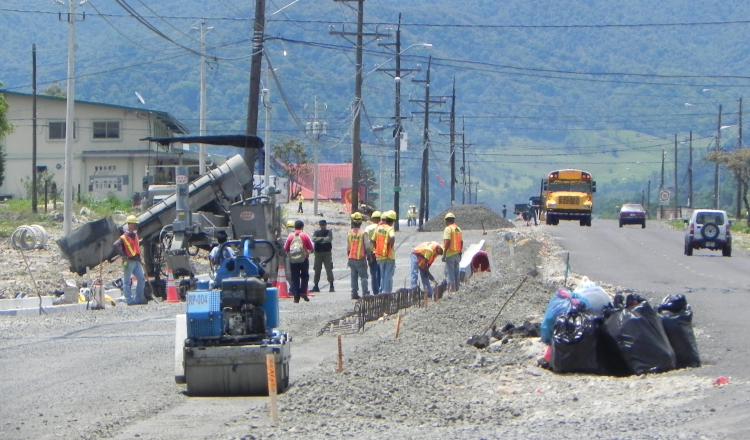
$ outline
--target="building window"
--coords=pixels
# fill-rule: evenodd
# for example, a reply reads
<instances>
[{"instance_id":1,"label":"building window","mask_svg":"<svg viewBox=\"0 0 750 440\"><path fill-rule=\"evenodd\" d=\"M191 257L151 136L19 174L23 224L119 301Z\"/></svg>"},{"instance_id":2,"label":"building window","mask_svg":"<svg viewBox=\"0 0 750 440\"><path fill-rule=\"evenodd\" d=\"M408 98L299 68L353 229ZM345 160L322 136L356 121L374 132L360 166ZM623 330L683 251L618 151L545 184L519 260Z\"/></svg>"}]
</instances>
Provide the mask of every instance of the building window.
<instances>
[{"instance_id":1,"label":"building window","mask_svg":"<svg viewBox=\"0 0 750 440\"><path fill-rule=\"evenodd\" d=\"M48 124L49 140L65 140L66 136L66 121L49 121ZM73 132L73 138L76 139L76 125L74 121Z\"/></svg>"},{"instance_id":2,"label":"building window","mask_svg":"<svg viewBox=\"0 0 750 440\"><path fill-rule=\"evenodd\" d=\"M120 125L119 121L93 121L93 139L120 139Z\"/></svg>"}]
</instances>

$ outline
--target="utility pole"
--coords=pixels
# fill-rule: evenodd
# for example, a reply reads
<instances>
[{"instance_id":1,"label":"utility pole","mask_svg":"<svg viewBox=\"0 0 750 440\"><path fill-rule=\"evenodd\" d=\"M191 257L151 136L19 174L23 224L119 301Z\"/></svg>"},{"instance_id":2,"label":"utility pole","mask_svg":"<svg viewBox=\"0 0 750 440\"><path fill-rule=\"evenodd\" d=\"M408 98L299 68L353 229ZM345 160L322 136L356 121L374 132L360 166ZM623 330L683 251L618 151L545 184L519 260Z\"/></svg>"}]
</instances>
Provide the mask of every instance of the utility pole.
<instances>
[{"instance_id":1,"label":"utility pole","mask_svg":"<svg viewBox=\"0 0 750 440\"><path fill-rule=\"evenodd\" d=\"M456 183L455 174L455 102L456 98L455 91L455 76L453 77L452 100L450 114L450 154L451 176L451 206L453 206L455 202L455 181Z\"/></svg>"},{"instance_id":2,"label":"utility pole","mask_svg":"<svg viewBox=\"0 0 750 440\"><path fill-rule=\"evenodd\" d=\"M689 150L688 173L688 179L689 187L688 202L687 206L692 209L693 205L693 155L692 136L692 132L691 130L689 141Z\"/></svg>"},{"instance_id":3,"label":"utility pole","mask_svg":"<svg viewBox=\"0 0 750 440\"><path fill-rule=\"evenodd\" d=\"M719 194L719 164L718 162L715 163L714 178L714 198L713 209L719 209ZM722 105L719 106L719 111L717 127L717 132L715 150L717 151L720 149L721 133Z\"/></svg>"},{"instance_id":4,"label":"utility pole","mask_svg":"<svg viewBox=\"0 0 750 440\"><path fill-rule=\"evenodd\" d=\"M265 12L266 0L256 0L252 56L251 60L250 83L249 90L248 111L246 131L247 135L257 135L257 128L260 96L260 82L263 53L265 18ZM244 152L245 163L248 167L253 175L255 174L255 151L251 148L246 148ZM246 191L244 197L252 196L252 188Z\"/></svg>"},{"instance_id":5,"label":"utility pole","mask_svg":"<svg viewBox=\"0 0 750 440\"><path fill-rule=\"evenodd\" d=\"M313 120L306 123L306 133L314 138L314 149L313 190L314 194L313 199L313 209L314 215L318 216L318 204L319 182L319 140L321 135L327 133L327 124L318 118L318 105L317 96L315 96L314 107L314 115ZM323 110L328 107L324 104Z\"/></svg>"},{"instance_id":6,"label":"utility pole","mask_svg":"<svg viewBox=\"0 0 750 440\"><path fill-rule=\"evenodd\" d=\"M353 106L352 147L352 173L351 196L351 213L357 211L359 207L359 186L361 162L361 141L360 137L361 123L361 100L363 57L363 37L367 36L375 39L391 37L389 34L381 34L377 32L371 33L366 33L363 31L364 11L364 0L334 0L334 2L345 2L347 3L355 1L358 3L357 14L357 29L356 33L341 31L328 31L332 35L338 35L343 37L352 36L356 36L355 95Z\"/></svg>"},{"instance_id":7,"label":"utility pole","mask_svg":"<svg viewBox=\"0 0 750 440\"><path fill-rule=\"evenodd\" d=\"M402 15L399 14L395 43L380 43L377 45L385 47L394 46L395 56L395 69L385 69L379 68L378 71L389 72L393 72L395 84L395 114L394 119L395 127L393 132L394 142L394 151L395 155L394 162L394 210L398 218L400 218L399 212L401 187L400 180L400 161L401 141L403 129L402 124L402 120L407 118L401 116L401 79L410 73L418 71L421 69L401 69L401 40L400 27ZM395 231L399 230L399 223L395 221L394 225ZM381 191L381 206L382 204L382 189ZM381 174L381 188L382 186L382 172Z\"/></svg>"},{"instance_id":8,"label":"utility pole","mask_svg":"<svg viewBox=\"0 0 750 440\"><path fill-rule=\"evenodd\" d=\"M647 212L649 216L650 214L650 210L651 206L650 205L650 195L651 181L649 178L648 182L647 193Z\"/></svg>"},{"instance_id":9,"label":"utility pole","mask_svg":"<svg viewBox=\"0 0 750 440\"><path fill-rule=\"evenodd\" d=\"M741 217L741 202L743 198L743 189L740 176L738 174L736 177L737 182L736 199L736 207L735 218L739 220ZM737 148L739 149L743 148L742 135L742 98L739 98L738 126L739 134Z\"/></svg>"},{"instance_id":10,"label":"utility pole","mask_svg":"<svg viewBox=\"0 0 750 440\"><path fill-rule=\"evenodd\" d=\"M664 149L662 153L661 173L660 188L660 192L663 191L664 187L664 175L665 159L666 153ZM661 202L661 197L659 197L660 203L659 201L660 209L660 219L664 219L664 206Z\"/></svg>"},{"instance_id":11,"label":"utility pole","mask_svg":"<svg viewBox=\"0 0 750 440\"><path fill-rule=\"evenodd\" d=\"M201 55L200 68L200 100L199 133L202 137L206 135L206 109L207 103L206 80L206 46L205 39L207 31L214 27L206 27L205 23L205 19L202 18L200 28L200 51ZM206 173L206 145L201 143L199 146L199 175Z\"/></svg>"},{"instance_id":12,"label":"utility pole","mask_svg":"<svg viewBox=\"0 0 750 440\"><path fill-rule=\"evenodd\" d=\"M67 17L69 26L68 41L67 85L66 108L65 141L65 157L63 202L64 206L63 231L64 235L68 235L72 230L73 176L73 143L76 129L75 124L74 111L75 89L75 38L76 40L75 27L76 17L75 12L76 0L69 0L69 12Z\"/></svg>"},{"instance_id":13,"label":"utility pole","mask_svg":"<svg viewBox=\"0 0 750 440\"><path fill-rule=\"evenodd\" d=\"M413 82L420 83L424 83L425 87L425 98L423 101L415 100L410 100L410 102L418 103L424 107L425 118L424 120L422 162L420 199L419 218L418 229L421 230L423 225L429 218L429 159L429 126L430 104L442 104L444 101L431 101L430 96L430 85L431 55L428 60L428 64L425 80L413 80Z\"/></svg>"},{"instance_id":14,"label":"utility pole","mask_svg":"<svg viewBox=\"0 0 750 440\"><path fill-rule=\"evenodd\" d=\"M678 188L678 149L677 133L674 136L674 172L675 202L675 209L674 218L678 218L679 205L678 200L679 193Z\"/></svg>"},{"instance_id":15,"label":"utility pole","mask_svg":"<svg viewBox=\"0 0 750 440\"><path fill-rule=\"evenodd\" d=\"M37 77L36 64L36 45L32 43L32 212L37 214L37 206L38 202L37 197L37 85L36 81Z\"/></svg>"},{"instance_id":16,"label":"utility pole","mask_svg":"<svg viewBox=\"0 0 750 440\"><path fill-rule=\"evenodd\" d=\"M272 72L269 64L266 70L266 76L267 86L261 90L262 94L263 105L265 110L265 128L264 151L264 177L266 186L270 185L270 166L271 158L270 160L271 137L271 110L272 110L270 98L270 87L271 81L270 77Z\"/></svg>"}]
</instances>

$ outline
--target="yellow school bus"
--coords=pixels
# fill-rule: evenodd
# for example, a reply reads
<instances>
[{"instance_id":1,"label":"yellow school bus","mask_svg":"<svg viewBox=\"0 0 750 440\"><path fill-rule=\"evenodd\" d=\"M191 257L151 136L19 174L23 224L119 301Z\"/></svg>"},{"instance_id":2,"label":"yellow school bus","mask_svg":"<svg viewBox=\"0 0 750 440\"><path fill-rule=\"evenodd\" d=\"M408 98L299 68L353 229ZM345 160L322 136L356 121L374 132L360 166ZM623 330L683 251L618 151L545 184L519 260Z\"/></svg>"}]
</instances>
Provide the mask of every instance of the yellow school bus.
<instances>
[{"instance_id":1,"label":"yellow school bus","mask_svg":"<svg viewBox=\"0 0 750 440\"><path fill-rule=\"evenodd\" d=\"M585 171L573 169L564 169L550 172L547 177L542 183L542 200L544 204L547 225L557 225L560 220L579 220L581 226L591 226L593 206L593 195L596 191L596 183L592 178L591 174Z\"/></svg>"}]
</instances>

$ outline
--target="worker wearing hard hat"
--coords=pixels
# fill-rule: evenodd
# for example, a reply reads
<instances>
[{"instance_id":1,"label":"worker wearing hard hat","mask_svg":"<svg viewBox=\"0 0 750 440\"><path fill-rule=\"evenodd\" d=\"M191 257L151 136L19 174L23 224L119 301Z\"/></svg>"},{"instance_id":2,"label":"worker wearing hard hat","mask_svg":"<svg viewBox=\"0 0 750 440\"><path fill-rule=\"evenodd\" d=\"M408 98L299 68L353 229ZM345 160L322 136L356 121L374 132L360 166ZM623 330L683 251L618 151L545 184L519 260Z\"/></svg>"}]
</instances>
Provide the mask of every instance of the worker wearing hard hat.
<instances>
[{"instance_id":1,"label":"worker wearing hard hat","mask_svg":"<svg viewBox=\"0 0 750 440\"><path fill-rule=\"evenodd\" d=\"M369 250L370 244L369 238L365 230L361 229L362 216L359 212L355 212L351 217L351 225L352 227L347 236L347 244L348 266L351 271L351 299L360 299L358 282L361 282L362 291L364 296L369 296L368 281L368 267L366 257Z\"/></svg>"},{"instance_id":2,"label":"worker wearing hard hat","mask_svg":"<svg viewBox=\"0 0 750 440\"><path fill-rule=\"evenodd\" d=\"M371 213L370 217L371 223L365 227L365 232L371 244L367 257L368 265L370 270L371 286L373 294L379 293L381 277L379 266L374 252L375 234L375 230L381 222L381 212L376 210Z\"/></svg>"},{"instance_id":3,"label":"worker wearing hard hat","mask_svg":"<svg viewBox=\"0 0 750 440\"><path fill-rule=\"evenodd\" d=\"M425 286L428 297L432 299L433 293L433 289L430 283L436 280L429 270L438 255L443 255L443 250L440 244L434 242L424 242L415 247L411 255L411 287L414 288L418 286L418 279L421 278L422 284Z\"/></svg>"},{"instance_id":4,"label":"worker wearing hard hat","mask_svg":"<svg viewBox=\"0 0 750 440\"><path fill-rule=\"evenodd\" d=\"M381 277L381 284L379 293L389 293L393 292L393 279L395 268L395 251L394 247L395 241L395 231L392 225L397 219L396 211L386 211L381 217L384 221L379 224L374 233L375 239L375 255L380 269Z\"/></svg>"},{"instance_id":5,"label":"worker wearing hard hat","mask_svg":"<svg viewBox=\"0 0 750 440\"><path fill-rule=\"evenodd\" d=\"M123 259L123 295L128 305L133 305L148 304L144 297L145 277L141 261L139 246L139 239L137 234L138 222L136 216L131 215L126 218L125 230L122 235L114 242L113 246L115 250ZM132 295L131 288L131 280L134 275L137 282L135 296Z\"/></svg>"},{"instance_id":6,"label":"worker wearing hard hat","mask_svg":"<svg viewBox=\"0 0 750 440\"><path fill-rule=\"evenodd\" d=\"M449 212L445 217L445 227L443 235L443 243L444 253L443 260L445 263L448 282L448 290L452 292L458 291L460 279L460 271L459 264L462 256L463 244L462 231L455 222L456 218L454 214Z\"/></svg>"}]
</instances>

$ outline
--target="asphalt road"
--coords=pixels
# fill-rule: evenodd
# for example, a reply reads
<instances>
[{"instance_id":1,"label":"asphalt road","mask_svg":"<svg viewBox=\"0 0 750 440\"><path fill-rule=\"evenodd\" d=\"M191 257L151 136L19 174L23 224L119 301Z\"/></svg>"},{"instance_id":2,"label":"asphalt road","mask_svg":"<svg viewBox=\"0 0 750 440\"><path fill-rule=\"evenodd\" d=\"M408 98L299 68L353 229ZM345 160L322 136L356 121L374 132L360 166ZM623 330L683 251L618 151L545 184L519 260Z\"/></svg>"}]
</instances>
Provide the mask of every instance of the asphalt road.
<instances>
[{"instance_id":1,"label":"asphalt road","mask_svg":"<svg viewBox=\"0 0 750 440\"><path fill-rule=\"evenodd\" d=\"M620 286L644 292L655 306L668 294L685 294L694 312L694 321L703 367L689 373L714 378L720 376L731 377L735 383L746 383L750 373L750 275L750 257L746 251L733 246L733 257L722 257L720 251L696 250L691 258L683 254L684 230L669 229L664 223L650 222L645 230L638 226L626 226L620 229L616 221L595 220L591 228L580 227L577 222L562 222L557 226L541 226L557 238L559 243L570 253L570 265L573 271L596 281ZM704 404L710 407L728 407L721 417L715 417L711 421L719 431L727 430L732 433L749 432L744 425L744 415L750 411L750 393L746 386L729 387L707 398Z\"/></svg>"}]
</instances>

